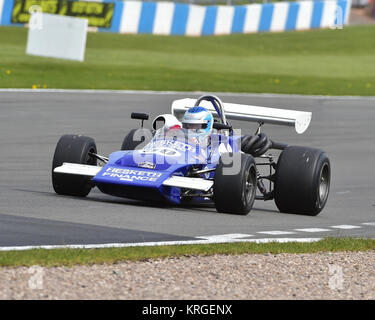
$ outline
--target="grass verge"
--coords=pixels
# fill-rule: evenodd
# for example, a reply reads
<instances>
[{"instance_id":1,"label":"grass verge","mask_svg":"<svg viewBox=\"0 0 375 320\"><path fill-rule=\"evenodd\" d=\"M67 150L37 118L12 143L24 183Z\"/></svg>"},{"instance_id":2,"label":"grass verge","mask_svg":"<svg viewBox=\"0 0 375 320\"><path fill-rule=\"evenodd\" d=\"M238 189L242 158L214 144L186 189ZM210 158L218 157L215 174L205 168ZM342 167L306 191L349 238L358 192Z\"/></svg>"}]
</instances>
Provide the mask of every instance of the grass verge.
<instances>
[{"instance_id":1,"label":"grass verge","mask_svg":"<svg viewBox=\"0 0 375 320\"><path fill-rule=\"evenodd\" d=\"M50 267L57 266L89 265L96 264L111 264L126 261L140 261L144 260L186 256L225 254L233 255L242 254L262 254L269 253L273 254L286 253L298 254L303 253L333 252L344 251L362 251L375 250L375 239L341 238L327 238L317 242L307 243L299 243L295 242L285 243L277 243L275 242L262 244L250 243L203 244L195 245L187 245L144 247L113 248L99 249L56 249L51 250L39 249L20 251L6 251L0 252L0 266L7 267L28 266L37 265Z\"/></svg>"},{"instance_id":2,"label":"grass verge","mask_svg":"<svg viewBox=\"0 0 375 320\"><path fill-rule=\"evenodd\" d=\"M233 92L257 92L332 95L375 95L375 25L369 26L352 26L339 30L315 30L300 32L266 33L209 37L195 37L136 35L125 35L105 33L88 33L86 56L84 63L25 55L26 47L27 29L18 27L0 27L0 88L59 88L90 89L122 89Z\"/></svg>"}]
</instances>

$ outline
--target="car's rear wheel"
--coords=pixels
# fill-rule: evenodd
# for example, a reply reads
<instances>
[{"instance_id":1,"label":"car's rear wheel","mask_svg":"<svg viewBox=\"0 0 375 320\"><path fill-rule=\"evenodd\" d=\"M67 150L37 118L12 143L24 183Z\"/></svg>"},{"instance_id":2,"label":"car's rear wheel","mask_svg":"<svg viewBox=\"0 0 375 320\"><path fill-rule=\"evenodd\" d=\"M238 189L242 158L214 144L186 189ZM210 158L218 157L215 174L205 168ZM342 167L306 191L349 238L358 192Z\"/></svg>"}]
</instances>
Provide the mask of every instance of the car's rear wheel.
<instances>
[{"instance_id":1,"label":"car's rear wheel","mask_svg":"<svg viewBox=\"0 0 375 320\"><path fill-rule=\"evenodd\" d=\"M218 212L242 215L248 214L251 210L255 199L257 183L257 175L256 166L254 158L250 155L242 153L238 153L236 154L223 154L220 159L215 171L213 194L215 206Z\"/></svg>"},{"instance_id":2,"label":"car's rear wheel","mask_svg":"<svg viewBox=\"0 0 375 320\"><path fill-rule=\"evenodd\" d=\"M145 146L152 138L152 133L150 129L142 128L138 128L140 129L132 129L125 137L122 144L121 149L122 150L133 150L141 148Z\"/></svg>"},{"instance_id":3,"label":"car's rear wheel","mask_svg":"<svg viewBox=\"0 0 375 320\"><path fill-rule=\"evenodd\" d=\"M57 173L53 172L55 168L60 166L65 162L97 166L97 160L89 155L91 153L97 153L97 150L95 142L92 138L79 135L63 135L57 143L53 159L52 170L52 183L56 194L78 196L83 197L87 196L92 188L91 178L85 176Z\"/></svg>"},{"instance_id":4,"label":"car's rear wheel","mask_svg":"<svg viewBox=\"0 0 375 320\"><path fill-rule=\"evenodd\" d=\"M312 148L293 146L288 146L281 154L277 164L274 194L276 205L281 212L314 216L319 214L325 206L328 198L330 186L331 174L330 162L326 153L321 150Z\"/></svg>"}]
</instances>

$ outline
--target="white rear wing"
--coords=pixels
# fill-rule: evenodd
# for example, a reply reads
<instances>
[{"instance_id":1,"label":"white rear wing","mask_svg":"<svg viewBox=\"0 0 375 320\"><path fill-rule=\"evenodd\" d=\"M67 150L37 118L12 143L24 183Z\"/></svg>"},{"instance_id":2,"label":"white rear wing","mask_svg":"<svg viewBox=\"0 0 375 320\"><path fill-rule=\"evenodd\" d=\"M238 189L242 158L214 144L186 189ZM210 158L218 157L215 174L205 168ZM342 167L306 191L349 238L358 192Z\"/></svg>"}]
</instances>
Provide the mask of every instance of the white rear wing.
<instances>
[{"instance_id":1,"label":"white rear wing","mask_svg":"<svg viewBox=\"0 0 375 320\"><path fill-rule=\"evenodd\" d=\"M261 122L280 125L293 126L298 134L301 134L306 131L310 123L312 114L311 112L298 111L263 107L258 106L229 103L223 103L223 106L225 113L227 119L242 120L254 122ZM186 98L186 99L175 100L172 104L172 108L171 113L179 119L181 119L186 110L194 106L197 100L195 99ZM208 109L215 117L219 117L210 101L201 101L199 105Z\"/></svg>"}]
</instances>

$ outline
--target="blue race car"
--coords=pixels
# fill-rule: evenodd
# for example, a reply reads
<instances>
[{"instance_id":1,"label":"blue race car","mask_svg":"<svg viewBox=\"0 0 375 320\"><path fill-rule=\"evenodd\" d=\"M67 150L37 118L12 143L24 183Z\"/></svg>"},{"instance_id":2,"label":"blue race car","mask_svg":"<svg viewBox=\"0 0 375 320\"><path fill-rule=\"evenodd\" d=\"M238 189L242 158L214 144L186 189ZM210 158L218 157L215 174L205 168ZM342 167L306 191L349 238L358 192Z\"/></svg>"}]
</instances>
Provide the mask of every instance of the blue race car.
<instances>
[{"instance_id":1,"label":"blue race car","mask_svg":"<svg viewBox=\"0 0 375 320\"><path fill-rule=\"evenodd\" d=\"M164 114L155 118L152 124L152 129L147 129L142 125L149 115L142 113L132 113L131 117L142 121L141 128L131 130L124 140L120 151L114 152L107 157L97 154L95 141L91 138L79 135L63 135L57 144L53 160L52 173L53 188L57 194L86 197L94 186L104 193L115 196L146 201L164 201L177 205L213 202L218 212L245 215L249 213L255 200L274 200L280 212L309 215L318 215L327 203L330 184L330 163L327 154L320 150L306 147L292 146L270 140L261 130L262 125L266 123L294 126L298 133L303 133L309 125L312 113L291 110L287 110L229 103L222 103L218 97L211 95L205 95L197 99L181 99L173 102L171 114ZM234 129L227 119L245 120L258 123L259 127L254 135L243 135L239 129ZM273 149L282 150L278 157L268 152Z\"/></svg>"}]
</instances>

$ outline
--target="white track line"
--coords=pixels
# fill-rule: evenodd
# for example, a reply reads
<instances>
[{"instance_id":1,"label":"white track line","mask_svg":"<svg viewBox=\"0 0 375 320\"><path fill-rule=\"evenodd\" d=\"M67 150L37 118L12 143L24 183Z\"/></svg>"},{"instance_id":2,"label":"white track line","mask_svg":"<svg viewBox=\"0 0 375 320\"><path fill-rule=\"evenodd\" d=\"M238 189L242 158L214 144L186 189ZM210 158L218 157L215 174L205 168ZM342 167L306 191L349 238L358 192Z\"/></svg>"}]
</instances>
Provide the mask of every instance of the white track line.
<instances>
[{"instance_id":1,"label":"white track line","mask_svg":"<svg viewBox=\"0 0 375 320\"><path fill-rule=\"evenodd\" d=\"M223 235L215 235L199 237L200 238L206 240L223 242L229 240L229 241L234 240L251 237L253 237L253 235L247 234L225 234Z\"/></svg>"},{"instance_id":2,"label":"white track line","mask_svg":"<svg viewBox=\"0 0 375 320\"><path fill-rule=\"evenodd\" d=\"M163 91L141 90L115 90L93 89L39 89L17 88L0 88L0 92L38 93L88 93L95 94L99 93L108 94L128 94L151 95L196 95L210 93L205 91ZM223 96L234 96L253 97L276 98L307 98L311 99L348 100L366 100L375 101L375 96L334 96L312 95L284 94L262 93L247 93L225 92L210 92L216 95Z\"/></svg>"},{"instance_id":3,"label":"white track line","mask_svg":"<svg viewBox=\"0 0 375 320\"><path fill-rule=\"evenodd\" d=\"M226 243L243 243L247 242L254 243L266 243L275 242L280 243L295 242L306 243L319 241L324 238L272 238L250 239L245 239L254 236L250 234L224 234L222 235L213 235L196 237L196 240L176 241L147 242L135 243L119 243L97 244L53 245L29 246L18 246L0 247L0 251L19 251L37 249L44 249L48 250L55 249L91 249L114 248L159 246L182 245ZM281 231L276 230L272 231L261 231L256 233L260 234L277 235L287 235L294 234L297 232L287 231ZM316 232L327 232L335 230L320 228L302 228L300 229L293 229L296 231L313 233ZM331 226L331 228L348 230L361 228L361 226L347 225L337 225L335 226ZM375 226L375 222L365 222L361 225Z\"/></svg>"},{"instance_id":4,"label":"white track line","mask_svg":"<svg viewBox=\"0 0 375 320\"><path fill-rule=\"evenodd\" d=\"M153 242L131 243L120 243L98 244L69 245L53 245L31 246L22 246L4 247L0 247L0 251L20 251L38 249L44 249L48 250L55 249L93 249L114 248L137 247L160 246L180 245L201 244L228 243L238 243L242 242L261 243L268 243L272 242L283 243L294 242L305 243L316 242L322 240L322 238L265 238L261 239L235 239L218 241L216 240L200 240L178 241Z\"/></svg>"},{"instance_id":5,"label":"white track line","mask_svg":"<svg viewBox=\"0 0 375 320\"><path fill-rule=\"evenodd\" d=\"M361 226L347 225L339 225L335 226L331 226L331 228L341 229L348 230L353 229L357 229L361 228Z\"/></svg>"},{"instance_id":6,"label":"white track line","mask_svg":"<svg viewBox=\"0 0 375 320\"><path fill-rule=\"evenodd\" d=\"M259 231L261 232L256 232L260 234L275 235L286 235L295 234L295 232L289 231Z\"/></svg>"},{"instance_id":7,"label":"white track line","mask_svg":"<svg viewBox=\"0 0 375 320\"><path fill-rule=\"evenodd\" d=\"M293 229L296 231L307 232L311 233L318 232L325 232L334 231L330 229L318 228L303 228L301 229Z\"/></svg>"}]
</instances>

